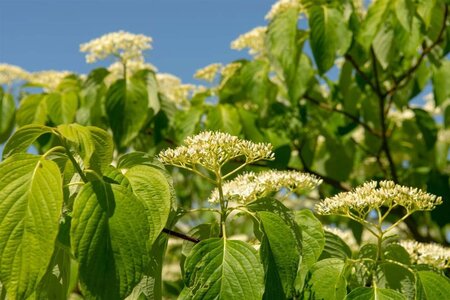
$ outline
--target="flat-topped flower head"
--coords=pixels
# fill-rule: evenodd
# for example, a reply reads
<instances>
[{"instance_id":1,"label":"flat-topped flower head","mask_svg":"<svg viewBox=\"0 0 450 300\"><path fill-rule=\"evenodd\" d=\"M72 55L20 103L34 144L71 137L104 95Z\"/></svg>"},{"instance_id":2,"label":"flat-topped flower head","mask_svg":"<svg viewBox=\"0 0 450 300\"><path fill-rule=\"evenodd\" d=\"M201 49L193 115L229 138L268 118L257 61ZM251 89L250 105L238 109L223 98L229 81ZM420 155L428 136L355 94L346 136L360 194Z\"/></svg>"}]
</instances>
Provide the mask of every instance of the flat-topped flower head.
<instances>
[{"instance_id":1,"label":"flat-topped flower head","mask_svg":"<svg viewBox=\"0 0 450 300\"><path fill-rule=\"evenodd\" d=\"M67 76L71 74L71 72L67 71L46 70L44 71L35 72L31 74L30 75L28 79L31 83L43 86L44 90L52 90L56 89L63 79Z\"/></svg>"},{"instance_id":2,"label":"flat-topped flower head","mask_svg":"<svg viewBox=\"0 0 450 300\"><path fill-rule=\"evenodd\" d=\"M321 182L323 181L312 175L295 171L280 171L270 170L258 173L250 172L239 175L234 179L224 183L222 188L224 197L229 201L234 201L240 203L247 203L263 197L265 197L278 192L283 189L287 189L298 194L308 193L322 183ZM219 202L219 192L217 187L212 193L208 201L211 202Z\"/></svg>"},{"instance_id":3,"label":"flat-topped flower head","mask_svg":"<svg viewBox=\"0 0 450 300\"><path fill-rule=\"evenodd\" d=\"M134 34L123 31L119 31L117 32L109 33L80 45L80 52L87 52L86 59L87 63L93 63L97 61L102 60L110 56L118 57L122 62L126 62L130 60L143 60L143 51L151 48L152 38L141 34Z\"/></svg>"},{"instance_id":4,"label":"flat-topped flower head","mask_svg":"<svg viewBox=\"0 0 450 300\"><path fill-rule=\"evenodd\" d=\"M23 69L17 66L8 64L0 64L0 85L6 84L7 85L11 85L13 82L23 80L27 80L29 77L29 73Z\"/></svg>"},{"instance_id":5,"label":"flat-topped flower head","mask_svg":"<svg viewBox=\"0 0 450 300\"><path fill-rule=\"evenodd\" d=\"M223 66L219 63L215 63L204 67L204 68L197 70L195 74L194 73L194 78L204 80L208 82L213 82L217 74Z\"/></svg>"},{"instance_id":6,"label":"flat-topped flower head","mask_svg":"<svg viewBox=\"0 0 450 300\"><path fill-rule=\"evenodd\" d=\"M279 0L279 1L272 5L271 10L266 14L265 19L270 20L274 18L279 14L289 10L295 9L299 10L301 6L300 1L301 0Z\"/></svg>"},{"instance_id":7,"label":"flat-topped flower head","mask_svg":"<svg viewBox=\"0 0 450 300\"><path fill-rule=\"evenodd\" d=\"M400 241L399 244L406 249L406 250L410 255L413 264L427 264L435 267L441 269L450 268L450 248L444 247L441 245L434 243L421 243L416 241L410 240Z\"/></svg>"},{"instance_id":8,"label":"flat-topped flower head","mask_svg":"<svg viewBox=\"0 0 450 300\"><path fill-rule=\"evenodd\" d=\"M261 27L257 27L248 32L241 35L231 43L231 48L237 50L241 50L247 48L249 49L249 54L257 56L264 52L264 42L267 28L262 26Z\"/></svg>"},{"instance_id":9,"label":"flat-topped flower head","mask_svg":"<svg viewBox=\"0 0 450 300\"><path fill-rule=\"evenodd\" d=\"M319 214L326 215L334 214L339 215L348 215L353 212L360 216L364 216L372 210L384 206L389 207L400 206L404 207L408 213L421 210L426 211L434 209L436 205L442 204L442 198L425 192L419 189L415 188L398 185L391 181L384 181L378 182L372 181L366 183L350 192L346 192L340 193L332 197L327 198L320 203L316 205L316 209Z\"/></svg>"},{"instance_id":10,"label":"flat-topped flower head","mask_svg":"<svg viewBox=\"0 0 450 300\"><path fill-rule=\"evenodd\" d=\"M184 145L173 149L168 149L159 153L159 158L163 163L186 168L191 168L199 165L214 172L218 172L225 163L237 157L244 156L247 164L258 160L267 159L273 159L274 155L272 151L272 145L264 143L256 143L249 141L240 139L227 133L206 131L194 136L188 137L184 140Z\"/></svg>"}]
</instances>

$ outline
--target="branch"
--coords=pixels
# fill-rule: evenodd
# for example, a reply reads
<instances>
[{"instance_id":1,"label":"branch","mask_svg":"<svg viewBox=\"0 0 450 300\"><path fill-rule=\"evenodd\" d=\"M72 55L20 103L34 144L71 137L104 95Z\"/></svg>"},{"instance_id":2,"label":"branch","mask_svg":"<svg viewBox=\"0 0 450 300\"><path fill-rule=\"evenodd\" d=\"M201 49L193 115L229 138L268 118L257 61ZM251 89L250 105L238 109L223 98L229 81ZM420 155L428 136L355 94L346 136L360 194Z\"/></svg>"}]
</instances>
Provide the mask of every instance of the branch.
<instances>
[{"instance_id":1,"label":"branch","mask_svg":"<svg viewBox=\"0 0 450 300\"><path fill-rule=\"evenodd\" d=\"M416 63L404 73L394 80L394 86L386 92L383 96L385 97L392 94L396 90L406 85L410 78L413 74L418 68L427 54L431 52L434 48L444 40L443 37L446 27L446 23L448 15L448 10L449 10L447 5L445 5L443 21L442 26L436 39L430 46L424 48Z\"/></svg>"},{"instance_id":2,"label":"branch","mask_svg":"<svg viewBox=\"0 0 450 300\"><path fill-rule=\"evenodd\" d=\"M330 111L342 114L343 115L362 126L363 127L369 132L375 136L377 137L381 137L381 134L377 132L371 127L366 123L362 121L357 117L343 110L338 109L334 107L329 106L313 98L307 94L306 93L303 97L307 100L321 108Z\"/></svg>"},{"instance_id":3,"label":"branch","mask_svg":"<svg viewBox=\"0 0 450 300\"><path fill-rule=\"evenodd\" d=\"M378 91L377 87L374 85L370 79L367 74L365 74L354 59L350 54L346 54L344 57L351 63L357 72L363 79L371 88L376 94Z\"/></svg>"},{"instance_id":4,"label":"branch","mask_svg":"<svg viewBox=\"0 0 450 300\"><path fill-rule=\"evenodd\" d=\"M199 239L189 236L186 235L182 233L176 232L166 228L163 228L163 232L171 236L172 236L183 239L184 240L189 241L195 243L199 243L200 241Z\"/></svg>"}]
</instances>

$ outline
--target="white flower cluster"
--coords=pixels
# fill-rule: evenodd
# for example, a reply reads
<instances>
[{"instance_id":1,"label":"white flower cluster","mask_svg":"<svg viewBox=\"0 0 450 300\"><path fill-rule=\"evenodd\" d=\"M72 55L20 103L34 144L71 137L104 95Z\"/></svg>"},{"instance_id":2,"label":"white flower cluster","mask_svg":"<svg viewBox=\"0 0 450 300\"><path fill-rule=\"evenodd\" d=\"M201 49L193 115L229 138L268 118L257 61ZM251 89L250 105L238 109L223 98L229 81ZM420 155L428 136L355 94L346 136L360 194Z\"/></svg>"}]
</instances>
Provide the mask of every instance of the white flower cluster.
<instances>
[{"instance_id":1,"label":"white flower cluster","mask_svg":"<svg viewBox=\"0 0 450 300\"><path fill-rule=\"evenodd\" d=\"M257 56L264 52L264 42L267 28L262 26L261 27L257 27L246 33L241 35L235 40L231 44L231 48L237 50L241 50L249 47L249 54Z\"/></svg>"},{"instance_id":2,"label":"white flower cluster","mask_svg":"<svg viewBox=\"0 0 450 300\"><path fill-rule=\"evenodd\" d=\"M404 241L400 241L399 244L406 249L406 250L410 255L412 263L419 264L427 264L435 267L441 269L450 268L450 248L444 247L438 244L434 243L421 243L416 241L410 240L406 240Z\"/></svg>"},{"instance_id":3,"label":"white flower cluster","mask_svg":"<svg viewBox=\"0 0 450 300\"><path fill-rule=\"evenodd\" d=\"M122 31L118 31L104 35L89 42L80 45L80 52L87 52L86 59L87 63L93 63L97 61L102 60L110 56L114 56L118 58L123 62L127 62L133 60L143 61L143 51L151 48L152 38L141 34L134 34Z\"/></svg>"},{"instance_id":4,"label":"white flower cluster","mask_svg":"<svg viewBox=\"0 0 450 300\"><path fill-rule=\"evenodd\" d=\"M296 9L298 10L301 6L300 1L298 0L279 0L279 1L272 5L271 10L266 14L265 19L270 20L272 20L276 16L281 13L287 11L287 10Z\"/></svg>"},{"instance_id":5,"label":"white flower cluster","mask_svg":"<svg viewBox=\"0 0 450 300\"><path fill-rule=\"evenodd\" d=\"M247 203L272 194L278 192L284 188L297 193L307 193L322 183L322 181L314 176L309 174L293 171L278 171L270 170L258 173L250 172L239 175L233 180L226 182L222 187L224 197L229 201L234 201L240 203ZM219 192L217 187L212 193L208 201L210 202L219 203Z\"/></svg>"},{"instance_id":6,"label":"white flower cluster","mask_svg":"<svg viewBox=\"0 0 450 300\"><path fill-rule=\"evenodd\" d=\"M200 79L209 82L213 82L217 74L223 66L219 63L213 63L201 69L197 70L195 74L194 73L194 78Z\"/></svg>"},{"instance_id":7,"label":"white flower cluster","mask_svg":"<svg viewBox=\"0 0 450 300\"><path fill-rule=\"evenodd\" d=\"M238 62L233 62L231 63L226 65L222 67L221 71L221 75L226 78L233 76L236 71L242 66L242 63Z\"/></svg>"},{"instance_id":8,"label":"white flower cluster","mask_svg":"<svg viewBox=\"0 0 450 300\"><path fill-rule=\"evenodd\" d=\"M264 143L256 143L246 140L242 140L227 133L207 131L204 131L194 136L188 137L184 140L184 145L174 149L170 149L160 152L159 156L159 160L166 164L187 168L195 167L195 165L200 165L214 172L218 172L225 163L230 160L240 156L244 156L247 163L253 162L258 160L267 159L273 159L274 155L272 151L272 145Z\"/></svg>"},{"instance_id":9,"label":"white flower cluster","mask_svg":"<svg viewBox=\"0 0 450 300\"><path fill-rule=\"evenodd\" d=\"M45 90L53 90L57 88L57 87L65 77L71 74L71 72L67 71L66 71L44 70L46 71L41 71L32 73L29 77L29 79L28 79L30 83L39 85L43 86Z\"/></svg>"},{"instance_id":10,"label":"white flower cluster","mask_svg":"<svg viewBox=\"0 0 450 300\"><path fill-rule=\"evenodd\" d=\"M187 100L190 94L194 93L200 88L196 86L191 84L182 84L181 79L171 74L165 73L160 73L156 75L156 80L157 78L159 92L165 95L169 100L178 105L182 105L187 103Z\"/></svg>"},{"instance_id":11,"label":"white flower cluster","mask_svg":"<svg viewBox=\"0 0 450 300\"><path fill-rule=\"evenodd\" d=\"M334 214L348 216L351 211L356 212L362 216L364 216L373 209L383 206L391 207L396 206L402 206L406 208L409 213L419 210L432 210L437 205L442 204L442 198L425 192L419 189L398 185L391 181L384 181L378 182L372 181L366 183L350 192L346 192L340 193L332 197L326 199L316 205L316 209L318 213L324 215Z\"/></svg>"},{"instance_id":12,"label":"white flower cluster","mask_svg":"<svg viewBox=\"0 0 450 300\"><path fill-rule=\"evenodd\" d=\"M7 84L5 85L10 85L15 81L23 80L27 80L29 77L29 73L23 69L17 66L8 64L0 64L0 85Z\"/></svg>"}]
</instances>

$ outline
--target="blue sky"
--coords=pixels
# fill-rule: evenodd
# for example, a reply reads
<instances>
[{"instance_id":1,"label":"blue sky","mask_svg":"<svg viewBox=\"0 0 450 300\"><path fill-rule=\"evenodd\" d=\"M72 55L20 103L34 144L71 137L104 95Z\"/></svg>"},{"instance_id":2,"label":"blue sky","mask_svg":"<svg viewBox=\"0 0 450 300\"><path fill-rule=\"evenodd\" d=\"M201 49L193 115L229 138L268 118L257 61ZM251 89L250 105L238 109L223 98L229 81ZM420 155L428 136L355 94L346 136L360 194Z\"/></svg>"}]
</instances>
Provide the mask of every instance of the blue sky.
<instances>
[{"instance_id":1,"label":"blue sky","mask_svg":"<svg viewBox=\"0 0 450 300\"><path fill-rule=\"evenodd\" d=\"M0 63L4 62L21 66L29 71L37 71L46 69L67 70L81 73L85 73L94 67L85 63L84 56L79 50L79 44L109 32L121 30L148 35L153 38L153 49L147 53L147 61L158 67L159 71L173 73L187 82L193 82L192 75L198 69L212 62L227 62L247 56L246 51L240 52L229 49L230 42L240 34L260 25L265 25L264 16L276 0L0 0Z\"/></svg>"}]
</instances>

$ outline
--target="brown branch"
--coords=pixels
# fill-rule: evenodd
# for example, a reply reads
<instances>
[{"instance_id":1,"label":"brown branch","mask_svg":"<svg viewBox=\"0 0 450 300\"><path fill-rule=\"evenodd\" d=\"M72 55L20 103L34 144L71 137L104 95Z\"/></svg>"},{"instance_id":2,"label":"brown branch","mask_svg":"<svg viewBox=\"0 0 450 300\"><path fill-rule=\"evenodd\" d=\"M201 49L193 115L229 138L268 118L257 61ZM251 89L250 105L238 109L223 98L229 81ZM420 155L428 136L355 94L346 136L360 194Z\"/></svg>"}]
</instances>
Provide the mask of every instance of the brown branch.
<instances>
[{"instance_id":1,"label":"brown branch","mask_svg":"<svg viewBox=\"0 0 450 300\"><path fill-rule=\"evenodd\" d=\"M377 137L381 137L381 134L377 132L371 127L366 123L362 121L357 117L343 110L338 109L334 107L329 106L313 98L307 94L306 93L303 97L307 100L321 108L329 111L339 113L343 115L362 126L363 127L369 132L375 136Z\"/></svg>"},{"instance_id":2,"label":"brown branch","mask_svg":"<svg viewBox=\"0 0 450 300\"><path fill-rule=\"evenodd\" d=\"M370 79L367 74L363 71L354 59L350 54L346 54L344 57L349 61L357 72L363 79L371 88L376 94L378 90L376 86L375 85Z\"/></svg>"},{"instance_id":3,"label":"brown branch","mask_svg":"<svg viewBox=\"0 0 450 300\"><path fill-rule=\"evenodd\" d=\"M422 52L418 59L416 63L404 73L394 80L394 86L385 93L384 96L385 97L392 94L396 90L400 89L406 85L413 74L418 68L427 54L431 52L434 48L444 40L443 37L446 27L446 23L449 11L448 5L445 5L443 20L442 26L436 39L430 46L423 48Z\"/></svg>"},{"instance_id":4,"label":"brown branch","mask_svg":"<svg viewBox=\"0 0 450 300\"><path fill-rule=\"evenodd\" d=\"M182 233L176 232L166 228L163 228L163 232L171 236L172 236L183 239L184 240L189 241L195 243L199 243L200 241L201 240L190 236L188 236Z\"/></svg>"}]
</instances>

